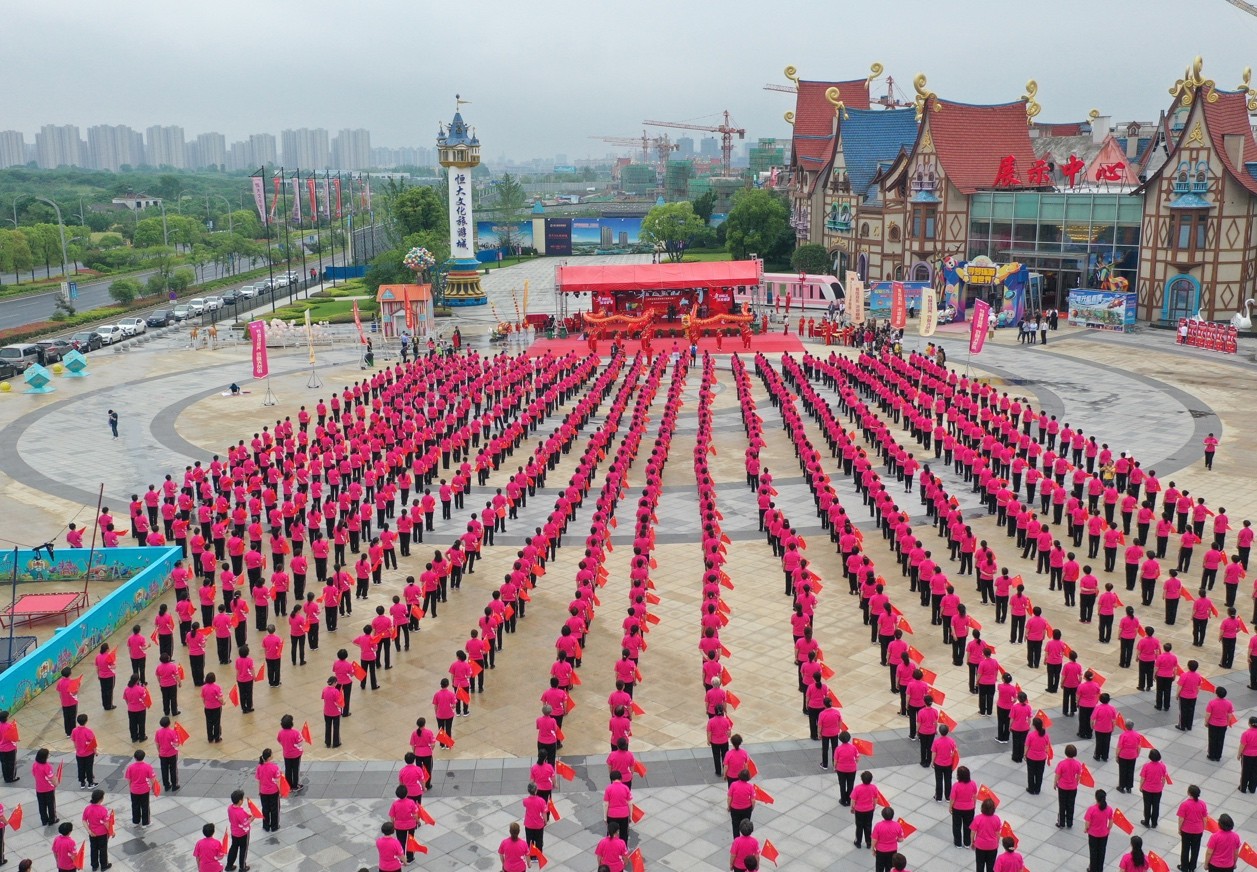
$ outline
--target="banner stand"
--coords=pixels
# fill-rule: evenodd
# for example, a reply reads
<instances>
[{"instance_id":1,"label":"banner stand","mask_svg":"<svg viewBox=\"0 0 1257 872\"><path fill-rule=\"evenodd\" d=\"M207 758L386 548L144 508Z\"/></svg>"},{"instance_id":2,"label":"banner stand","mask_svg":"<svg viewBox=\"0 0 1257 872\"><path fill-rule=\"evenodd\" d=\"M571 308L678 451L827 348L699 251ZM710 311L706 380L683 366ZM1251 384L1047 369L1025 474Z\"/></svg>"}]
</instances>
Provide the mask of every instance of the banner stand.
<instances>
[{"instance_id":1,"label":"banner stand","mask_svg":"<svg viewBox=\"0 0 1257 872\"><path fill-rule=\"evenodd\" d=\"M316 370L312 368L310 372L310 377L306 384L307 388L313 389L322 388L322 382Z\"/></svg>"},{"instance_id":2,"label":"banner stand","mask_svg":"<svg viewBox=\"0 0 1257 872\"><path fill-rule=\"evenodd\" d=\"M263 406L267 407L277 405L277 399L271 389L270 379L268 374L266 382L266 390L263 402Z\"/></svg>"}]
</instances>

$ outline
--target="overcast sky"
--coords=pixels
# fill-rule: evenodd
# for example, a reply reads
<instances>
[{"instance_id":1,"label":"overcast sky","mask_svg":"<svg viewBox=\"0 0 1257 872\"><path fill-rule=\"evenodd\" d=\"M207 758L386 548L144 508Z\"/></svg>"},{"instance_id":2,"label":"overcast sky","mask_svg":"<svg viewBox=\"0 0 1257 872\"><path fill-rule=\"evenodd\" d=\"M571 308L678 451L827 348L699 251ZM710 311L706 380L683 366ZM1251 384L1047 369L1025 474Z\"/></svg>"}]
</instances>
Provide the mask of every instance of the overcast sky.
<instances>
[{"instance_id":1,"label":"overcast sky","mask_svg":"<svg viewBox=\"0 0 1257 872\"><path fill-rule=\"evenodd\" d=\"M191 3L149 0L29 2L9 1L0 38L5 84L0 106L0 128L34 133L43 123L124 123L141 130L152 124L180 124L188 137L215 129L233 140L292 127L368 128L375 146L431 145L439 122L450 117L456 91L471 101L464 116L476 127L490 161L506 153L521 158L566 153L571 159L601 156L610 148L588 136L640 136L643 119L708 122L726 108L751 137L789 135L782 114L793 105L792 95L762 90L764 83L784 84L783 67L793 63L805 79L859 79L879 60L906 94L919 71L941 97L968 102L1002 102L1019 98L1029 77L1039 81L1040 121L1079 120L1094 106L1118 120L1153 119L1169 102L1167 91L1197 53L1205 57L1205 75L1229 90L1239 84L1244 66L1257 64L1257 19L1221 0L1146 0L1133 4L1079 0L894 0L778 2L647 0L615 3L561 0L450 2L379 0L220 0Z\"/></svg>"}]
</instances>

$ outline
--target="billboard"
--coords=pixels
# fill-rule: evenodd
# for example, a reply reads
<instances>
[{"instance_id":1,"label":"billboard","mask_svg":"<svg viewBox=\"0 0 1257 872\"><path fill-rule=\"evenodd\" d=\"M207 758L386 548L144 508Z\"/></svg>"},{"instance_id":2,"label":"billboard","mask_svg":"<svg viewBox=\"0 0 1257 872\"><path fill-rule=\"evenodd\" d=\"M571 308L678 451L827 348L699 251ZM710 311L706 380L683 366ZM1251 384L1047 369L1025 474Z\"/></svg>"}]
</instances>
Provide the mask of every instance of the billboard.
<instances>
[{"instance_id":1,"label":"billboard","mask_svg":"<svg viewBox=\"0 0 1257 872\"><path fill-rule=\"evenodd\" d=\"M572 218L545 218L545 250L547 255L556 256L568 256L572 254Z\"/></svg>"},{"instance_id":2,"label":"billboard","mask_svg":"<svg viewBox=\"0 0 1257 872\"><path fill-rule=\"evenodd\" d=\"M640 236L642 220L640 216L619 217L606 216L589 218L546 218L547 254L566 255L589 255L599 253L626 253L641 243ZM495 251L501 244L503 222L477 221L477 238L480 251ZM512 243L527 248L534 247L532 220L508 222ZM550 247L549 236L552 222L564 222L564 227L570 227L569 248L564 253Z\"/></svg>"},{"instance_id":3,"label":"billboard","mask_svg":"<svg viewBox=\"0 0 1257 872\"><path fill-rule=\"evenodd\" d=\"M1133 292L1106 291L1087 289L1074 289L1068 295L1068 323L1073 326L1123 332L1130 332L1136 323L1137 294Z\"/></svg>"}]
</instances>

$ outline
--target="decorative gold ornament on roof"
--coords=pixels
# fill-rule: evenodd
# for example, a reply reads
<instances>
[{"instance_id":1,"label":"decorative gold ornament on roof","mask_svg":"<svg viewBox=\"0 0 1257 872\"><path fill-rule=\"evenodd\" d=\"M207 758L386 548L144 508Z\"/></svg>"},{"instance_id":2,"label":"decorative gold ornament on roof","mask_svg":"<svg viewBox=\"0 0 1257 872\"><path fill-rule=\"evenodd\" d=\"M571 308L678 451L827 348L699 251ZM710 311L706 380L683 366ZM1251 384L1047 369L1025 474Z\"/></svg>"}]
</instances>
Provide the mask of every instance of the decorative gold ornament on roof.
<instances>
[{"instance_id":1,"label":"decorative gold ornament on roof","mask_svg":"<svg viewBox=\"0 0 1257 872\"><path fill-rule=\"evenodd\" d=\"M935 93L927 89L927 79L924 73L919 73L913 80L914 88L916 92L915 103L917 121L921 121L930 102L933 98L933 108L935 112L941 111L941 107L938 103Z\"/></svg>"},{"instance_id":2,"label":"decorative gold ornament on roof","mask_svg":"<svg viewBox=\"0 0 1257 872\"><path fill-rule=\"evenodd\" d=\"M1181 106L1188 107L1192 104L1198 92L1204 91L1204 99L1210 103L1216 103L1218 99L1215 80L1204 78L1202 73L1203 65L1203 60L1201 56L1196 56L1191 66L1187 68L1184 78L1177 80L1175 84L1168 92L1173 96L1178 97Z\"/></svg>"},{"instance_id":3,"label":"decorative gold ornament on roof","mask_svg":"<svg viewBox=\"0 0 1257 872\"><path fill-rule=\"evenodd\" d=\"M796 89L799 83L798 70L794 65L789 65L785 67L784 72L785 77L793 83Z\"/></svg>"},{"instance_id":4,"label":"decorative gold ornament on roof","mask_svg":"<svg viewBox=\"0 0 1257 872\"><path fill-rule=\"evenodd\" d=\"M795 113L792 111L788 111L784 113L784 119L788 124L793 125L795 124Z\"/></svg>"},{"instance_id":5,"label":"decorative gold ornament on roof","mask_svg":"<svg viewBox=\"0 0 1257 872\"><path fill-rule=\"evenodd\" d=\"M1089 118L1093 125L1101 116L1100 110L1097 108L1092 108L1088 114L1088 118Z\"/></svg>"},{"instance_id":6,"label":"decorative gold ornament on roof","mask_svg":"<svg viewBox=\"0 0 1257 872\"><path fill-rule=\"evenodd\" d=\"M1242 77L1242 82L1237 88L1238 91L1246 94L1246 105L1248 113L1257 113L1257 89L1253 88L1251 84L1252 71L1251 67L1245 67Z\"/></svg>"},{"instance_id":7,"label":"decorative gold ornament on roof","mask_svg":"<svg viewBox=\"0 0 1257 872\"><path fill-rule=\"evenodd\" d=\"M827 99L835 109L835 115L844 120L849 117L844 103L841 99L840 89L835 86L832 86L826 90L825 95Z\"/></svg>"},{"instance_id":8,"label":"decorative gold ornament on roof","mask_svg":"<svg viewBox=\"0 0 1257 872\"><path fill-rule=\"evenodd\" d=\"M867 79L866 84L871 84L876 79L880 77L884 71L884 67L882 63L878 62L874 62L870 68L870 74Z\"/></svg>"},{"instance_id":9,"label":"decorative gold ornament on roof","mask_svg":"<svg viewBox=\"0 0 1257 872\"><path fill-rule=\"evenodd\" d=\"M1041 113L1041 105L1034 99L1037 95L1038 87L1037 83L1034 79L1027 81L1026 88L1026 92L1022 98L1026 105L1027 124L1031 125L1035 117Z\"/></svg>"}]
</instances>

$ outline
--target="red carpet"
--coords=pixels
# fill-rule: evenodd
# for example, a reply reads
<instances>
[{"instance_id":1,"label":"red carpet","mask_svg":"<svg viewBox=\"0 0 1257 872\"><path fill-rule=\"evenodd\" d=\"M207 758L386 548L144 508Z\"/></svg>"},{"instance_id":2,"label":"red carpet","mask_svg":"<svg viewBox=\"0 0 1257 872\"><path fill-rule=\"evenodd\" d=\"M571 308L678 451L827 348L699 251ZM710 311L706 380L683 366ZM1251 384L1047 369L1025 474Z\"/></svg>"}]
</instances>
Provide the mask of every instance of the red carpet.
<instances>
[{"instance_id":1,"label":"red carpet","mask_svg":"<svg viewBox=\"0 0 1257 872\"><path fill-rule=\"evenodd\" d=\"M750 350L744 350L739 337L727 337L722 341L723 349L717 349L715 337L703 337L699 343L699 351L717 354L754 354L760 352L767 354L779 354L784 352L799 353L804 352L804 345L795 333L785 334L776 332L752 336ZM564 339L540 339L534 342L524 352L535 357L549 353L560 355L573 351L581 353L589 353L587 340L575 336ZM655 353L671 353L674 339L658 339L651 343ZM598 345L598 354L605 357L610 351L610 342L601 340ZM640 349L640 343L629 343L626 348L631 355ZM688 343L676 339L677 349L688 349Z\"/></svg>"}]
</instances>

